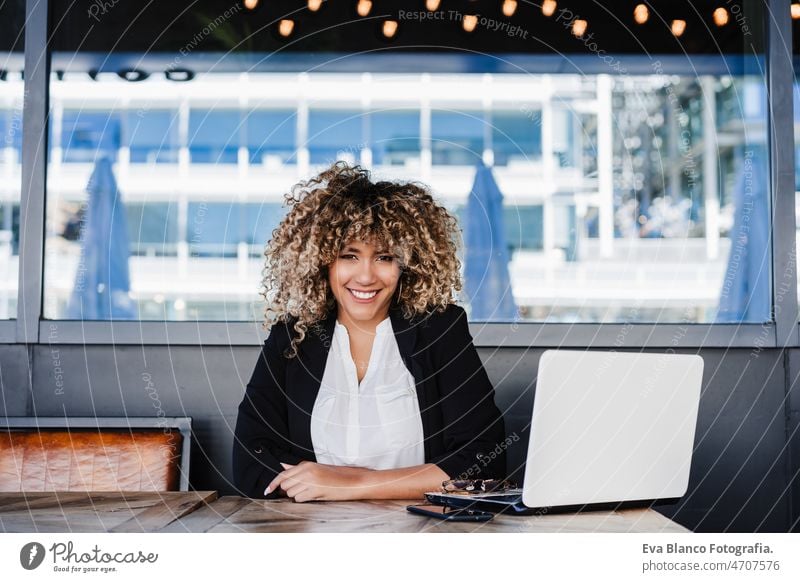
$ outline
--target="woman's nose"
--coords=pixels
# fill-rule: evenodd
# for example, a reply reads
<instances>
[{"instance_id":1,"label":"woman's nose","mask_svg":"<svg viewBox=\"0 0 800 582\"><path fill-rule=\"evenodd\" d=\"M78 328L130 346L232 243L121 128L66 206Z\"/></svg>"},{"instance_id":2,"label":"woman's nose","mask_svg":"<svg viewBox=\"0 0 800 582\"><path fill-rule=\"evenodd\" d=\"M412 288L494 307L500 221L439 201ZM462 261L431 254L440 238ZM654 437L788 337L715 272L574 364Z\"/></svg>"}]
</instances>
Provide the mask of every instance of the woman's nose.
<instances>
[{"instance_id":1,"label":"woman's nose","mask_svg":"<svg viewBox=\"0 0 800 582\"><path fill-rule=\"evenodd\" d=\"M360 283L366 284L374 281L375 277L375 272L374 270L375 266L373 261L364 260L359 262L358 270L356 276L357 281Z\"/></svg>"}]
</instances>

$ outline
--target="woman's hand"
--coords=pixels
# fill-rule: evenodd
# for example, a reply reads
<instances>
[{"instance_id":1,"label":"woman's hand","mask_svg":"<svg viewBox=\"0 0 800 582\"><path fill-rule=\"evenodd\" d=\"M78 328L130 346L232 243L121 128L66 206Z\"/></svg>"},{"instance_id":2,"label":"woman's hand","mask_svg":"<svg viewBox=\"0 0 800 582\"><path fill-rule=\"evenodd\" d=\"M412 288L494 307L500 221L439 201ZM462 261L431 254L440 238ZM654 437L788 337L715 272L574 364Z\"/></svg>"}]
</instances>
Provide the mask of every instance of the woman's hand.
<instances>
[{"instance_id":1,"label":"woman's hand","mask_svg":"<svg viewBox=\"0 0 800 582\"><path fill-rule=\"evenodd\" d=\"M362 477L371 470L365 468L328 465L307 461L303 461L296 465L281 464L285 469L274 478L265 491L265 495L279 488L284 491L286 495L298 502L317 500L340 501L357 499Z\"/></svg>"}]
</instances>

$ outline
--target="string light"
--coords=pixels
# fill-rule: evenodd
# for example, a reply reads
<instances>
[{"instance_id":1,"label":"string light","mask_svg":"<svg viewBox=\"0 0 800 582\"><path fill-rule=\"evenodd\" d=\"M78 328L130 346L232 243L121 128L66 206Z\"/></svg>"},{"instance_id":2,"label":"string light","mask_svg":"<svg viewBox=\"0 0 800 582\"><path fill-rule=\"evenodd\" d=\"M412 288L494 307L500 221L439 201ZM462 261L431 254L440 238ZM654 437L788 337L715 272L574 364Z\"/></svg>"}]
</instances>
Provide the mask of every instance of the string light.
<instances>
[{"instance_id":1,"label":"string light","mask_svg":"<svg viewBox=\"0 0 800 582\"><path fill-rule=\"evenodd\" d=\"M357 11L358 15L362 17L366 17L370 13L372 6L372 2L369 0L359 0L357 6Z\"/></svg>"},{"instance_id":2,"label":"string light","mask_svg":"<svg viewBox=\"0 0 800 582\"><path fill-rule=\"evenodd\" d=\"M671 26L671 30L674 36L678 37L682 36L685 31L686 27L686 20L677 19L672 21Z\"/></svg>"},{"instance_id":3,"label":"string light","mask_svg":"<svg viewBox=\"0 0 800 582\"><path fill-rule=\"evenodd\" d=\"M729 21L729 15L727 9L720 7L715 9L713 13L713 19L715 24L719 27L725 26Z\"/></svg>"},{"instance_id":4,"label":"string light","mask_svg":"<svg viewBox=\"0 0 800 582\"><path fill-rule=\"evenodd\" d=\"M396 34L398 26L398 22L394 20L386 20L383 24L382 29L383 35L387 38L392 38Z\"/></svg>"},{"instance_id":5,"label":"string light","mask_svg":"<svg viewBox=\"0 0 800 582\"><path fill-rule=\"evenodd\" d=\"M243 4L245 8L249 10L253 10L257 7L258 3L259 0L244 0Z\"/></svg>"},{"instance_id":6,"label":"string light","mask_svg":"<svg viewBox=\"0 0 800 582\"><path fill-rule=\"evenodd\" d=\"M478 20L477 15L464 15L462 21L462 25L463 29L467 32L473 32L476 27Z\"/></svg>"},{"instance_id":7,"label":"string light","mask_svg":"<svg viewBox=\"0 0 800 582\"><path fill-rule=\"evenodd\" d=\"M437 11L440 5L440 0L426 0L426 9L431 12Z\"/></svg>"},{"instance_id":8,"label":"string light","mask_svg":"<svg viewBox=\"0 0 800 582\"><path fill-rule=\"evenodd\" d=\"M634 9L634 19L636 23L641 25L646 23L649 18L649 8L644 4L638 4Z\"/></svg>"},{"instance_id":9,"label":"string light","mask_svg":"<svg viewBox=\"0 0 800 582\"><path fill-rule=\"evenodd\" d=\"M308 10L314 12L318 11L321 6L322 2L322 0L308 0L307 4Z\"/></svg>"},{"instance_id":10,"label":"string light","mask_svg":"<svg viewBox=\"0 0 800 582\"><path fill-rule=\"evenodd\" d=\"M544 16L549 17L553 15L557 7L557 3L556 0L543 0L541 7L542 13Z\"/></svg>"},{"instance_id":11,"label":"string light","mask_svg":"<svg viewBox=\"0 0 800 582\"><path fill-rule=\"evenodd\" d=\"M574 36L579 38L583 36L586 31L588 24L587 20L579 19L574 19L572 26L572 33Z\"/></svg>"},{"instance_id":12,"label":"string light","mask_svg":"<svg viewBox=\"0 0 800 582\"><path fill-rule=\"evenodd\" d=\"M282 19L279 24L279 34L284 37L288 37L292 33L294 26L294 21L290 19Z\"/></svg>"},{"instance_id":13,"label":"string light","mask_svg":"<svg viewBox=\"0 0 800 582\"><path fill-rule=\"evenodd\" d=\"M515 12L517 8L517 0L504 0L502 7L503 14L507 17L511 17Z\"/></svg>"},{"instance_id":14,"label":"string light","mask_svg":"<svg viewBox=\"0 0 800 582\"><path fill-rule=\"evenodd\" d=\"M791 15L792 19L796 19L794 20L800 19L800 3L792 3L791 6Z\"/></svg>"}]
</instances>

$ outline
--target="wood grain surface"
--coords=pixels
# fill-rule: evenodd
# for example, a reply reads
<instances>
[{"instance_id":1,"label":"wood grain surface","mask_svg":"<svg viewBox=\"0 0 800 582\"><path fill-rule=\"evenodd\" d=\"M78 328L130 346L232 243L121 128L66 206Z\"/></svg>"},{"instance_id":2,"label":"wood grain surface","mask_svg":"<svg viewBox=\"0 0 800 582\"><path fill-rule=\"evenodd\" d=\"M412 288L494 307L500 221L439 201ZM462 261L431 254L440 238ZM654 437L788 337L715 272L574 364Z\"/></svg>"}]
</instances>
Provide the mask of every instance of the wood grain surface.
<instances>
[{"instance_id":1,"label":"wood grain surface","mask_svg":"<svg viewBox=\"0 0 800 582\"><path fill-rule=\"evenodd\" d=\"M684 533L690 531L652 509L629 509L617 511L602 511L536 516L513 516L497 515L491 521L482 523L450 522L411 514L404 509L410 504L419 504L418 500L398 500L349 502L321 502L295 503L289 499L271 500L252 500L235 497L223 497L200 510L186 515L170 524L166 531L223 532L422 532L478 532L493 533L516 532L655 532Z\"/></svg>"},{"instance_id":2,"label":"wood grain surface","mask_svg":"<svg viewBox=\"0 0 800 582\"><path fill-rule=\"evenodd\" d=\"M149 532L161 530L173 521L216 499L218 494L214 491L191 491L187 492L91 492L37 493L0 493L0 532L105 532L109 531L132 532Z\"/></svg>"},{"instance_id":3,"label":"wood grain surface","mask_svg":"<svg viewBox=\"0 0 800 582\"><path fill-rule=\"evenodd\" d=\"M32 493L0 493L0 532L261 532L284 533L307 532L418 532L433 533L472 532L495 533L527 532L535 533L574 532L651 532L684 533L690 531L652 509L634 509L528 516L496 515L491 521L478 523L450 522L415 515L406 511L406 505L421 503L417 500L399 500L296 503L289 499L255 500L234 496L218 497L215 491L157 493L143 492L128 493L108 492Z\"/></svg>"}]
</instances>

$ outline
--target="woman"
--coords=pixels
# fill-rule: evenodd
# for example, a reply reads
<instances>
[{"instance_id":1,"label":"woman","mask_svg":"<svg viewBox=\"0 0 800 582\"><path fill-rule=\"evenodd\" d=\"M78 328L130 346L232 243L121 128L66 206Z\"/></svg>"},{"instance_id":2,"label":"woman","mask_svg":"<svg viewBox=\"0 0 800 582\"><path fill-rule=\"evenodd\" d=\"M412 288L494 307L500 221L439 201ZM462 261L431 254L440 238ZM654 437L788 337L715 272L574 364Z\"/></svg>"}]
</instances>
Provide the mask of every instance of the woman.
<instances>
[{"instance_id":1,"label":"woman","mask_svg":"<svg viewBox=\"0 0 800 582\"><path fill-rule=\"evenodd\" d=\"M291 210L274 232L265 252L264 293L267 303L266 324L271 329L239 409L233 449L233 470L236 487L245 495L258 498L286 495L297 501L414 498L450 479L504 477L504 420L493 400L494 390L473 345L464 310L455 304L453 294L462 289L455 243L458 222L420 184L370 181L369 171L339 161L316 177L296 185L286 197Z\"/></svg>"}]
</instances>

